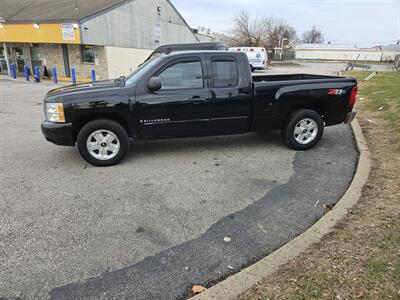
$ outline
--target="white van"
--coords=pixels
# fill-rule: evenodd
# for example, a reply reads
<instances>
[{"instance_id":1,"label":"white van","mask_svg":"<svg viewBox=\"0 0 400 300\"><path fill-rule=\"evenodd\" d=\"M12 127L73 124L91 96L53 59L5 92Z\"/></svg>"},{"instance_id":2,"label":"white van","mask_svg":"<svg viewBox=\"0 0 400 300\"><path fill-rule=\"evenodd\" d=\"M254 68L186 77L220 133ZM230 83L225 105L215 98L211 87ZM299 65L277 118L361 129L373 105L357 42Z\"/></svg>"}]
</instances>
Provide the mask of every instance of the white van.
<instances>
[{"instance_id":1,"label":"white van","mask_svg":"<svg viewBox=\"0 0 400 300\"><path fill-rule=\"evenodd\" d=\"M252 71L257 70L261 70L266 69L267 64L268 56L266 49L262 47L232 47L228 49L231 51L245 52L248 58L250 65Z\"/></svg>"}]
</instances>

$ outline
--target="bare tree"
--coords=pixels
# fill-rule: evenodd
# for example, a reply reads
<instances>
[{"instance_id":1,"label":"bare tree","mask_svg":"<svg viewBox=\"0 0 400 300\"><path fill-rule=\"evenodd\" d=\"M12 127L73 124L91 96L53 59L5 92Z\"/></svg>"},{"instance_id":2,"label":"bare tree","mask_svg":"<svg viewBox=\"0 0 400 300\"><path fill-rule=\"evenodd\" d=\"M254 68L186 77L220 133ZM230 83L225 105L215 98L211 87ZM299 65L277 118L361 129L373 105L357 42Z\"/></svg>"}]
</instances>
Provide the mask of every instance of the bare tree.
<instances>
[{"instance_id":1,"label":"bare tree","mask_svg":"<svg viewBox=\"0 0 400 300\"><path fill-rule=\"evenodd\" d=\"M302 41L305 43L323 43L324 41L323 35L321 30L319 29L314 25L315 26L312 26L311 30L304 32L302 36Z\"/></svg>"},{"instance_id":2,"label":"bare tree","mask_svg":"<svg viewBox=\"0 0 400 300\"><path fill-rule=\"evenodd\" d=\"M248 11L242 10L234 19L234 26L232 30L232 44L237 45L243 45L256 47L257 46L262 46L262 40L263 24L256 19L252 21Z\"/></svg>"},{"instance_id":3,"label":"bare tree","mask_svg":"<svg viewBox=\"0 0 400 300\"><path fill-rule=\"evenodd\" d=\"M279 47L280 43L283 38L287 39L288 43L289 43L297 39L296 30L285 21L281 19L277 19L270 17L264 17L262 23L263 21L263 25L265 32L264 36L265 46L270 48Z\"/></svg>"},{"instance_id":4,"label":"bare tree","mask_svg":"<svg viewBox=\"0 0 400 300\"><path fill-rule=\"evenodd\" d=\"M279 46L281 39L286 38L290 42L296 39L296 30L283 20L270 17L265 17L261 19L252 19L247 11L242 10L234 19L234 26L232 32L232 39L230 44L233 46L252 46L254 47L259 46L271 48Z\"/></svg>"}]
</instances>

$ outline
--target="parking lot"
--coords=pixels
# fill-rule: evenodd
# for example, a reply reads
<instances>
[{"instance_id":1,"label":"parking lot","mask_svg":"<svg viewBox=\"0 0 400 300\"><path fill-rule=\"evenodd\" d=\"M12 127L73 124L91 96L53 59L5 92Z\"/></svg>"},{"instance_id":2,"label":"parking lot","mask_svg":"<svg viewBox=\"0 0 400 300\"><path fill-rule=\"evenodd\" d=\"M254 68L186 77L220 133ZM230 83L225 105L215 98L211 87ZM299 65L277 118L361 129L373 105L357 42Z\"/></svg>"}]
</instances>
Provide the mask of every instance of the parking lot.
<instances>
[{"instance_id":1,"label":"parking lot","mask_svg":"<svg viewBox=\"0 0 400 300\"><path fill-rule=\"evenodd\" d=\"M292 151L282 143L279 133L255 133L238 136L213 137L139 142L133 143L128 157L122 164L107 168L96 168L83 161L74 147L59 147L46 142L40 133L40 123L43 118L42 98L54 85L4 81L0 82L0 125L2 129L0 163L0 297L42 298L48 296L55 298L106 298L110 296L118 298L165 298L182 297L192 284L215 282L266 255L302 232L316 221L324 212L323 204L332 204L342 195L352 178L357 156L350 127L345 125L328 128L318 147L305 152Z\"/></svg>"}]
</instances>

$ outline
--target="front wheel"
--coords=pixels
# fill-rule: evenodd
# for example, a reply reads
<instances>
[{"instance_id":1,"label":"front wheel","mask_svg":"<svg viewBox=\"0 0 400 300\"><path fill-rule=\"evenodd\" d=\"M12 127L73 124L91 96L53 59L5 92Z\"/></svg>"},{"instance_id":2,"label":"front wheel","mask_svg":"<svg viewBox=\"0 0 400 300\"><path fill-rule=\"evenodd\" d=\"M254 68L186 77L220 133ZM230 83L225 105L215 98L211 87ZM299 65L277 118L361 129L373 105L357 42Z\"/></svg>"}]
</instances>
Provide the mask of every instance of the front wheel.
<instances>
[{"instance_id":1,"label":"front wheel","mask_svg":"<svg viewBox=\"0 0 400 300\"><path fill-rule=\"evenodd\" d=\"M321 138L324 130L324 123L320 114L312 110L303 109L296 111L292 114L290 119L286 127L282 131L282 136L290 147L296 150L306 150L311 148L317 144Z\"/></svg>"},{"instance_id":2,"label":"front wheel","mask_svg":"<svg viewBox=\"0 0 400 300\"><path fill-rule=\"evenodd\" d=\"M84 159L92 165L101 166L109 166L114 165L121 161L129 149L129 138L125 129L118 123L114 121L106 119L99 119L87 123L79 132L77 139L77 144L79 152Z\"/></svg>"}]
</instances>

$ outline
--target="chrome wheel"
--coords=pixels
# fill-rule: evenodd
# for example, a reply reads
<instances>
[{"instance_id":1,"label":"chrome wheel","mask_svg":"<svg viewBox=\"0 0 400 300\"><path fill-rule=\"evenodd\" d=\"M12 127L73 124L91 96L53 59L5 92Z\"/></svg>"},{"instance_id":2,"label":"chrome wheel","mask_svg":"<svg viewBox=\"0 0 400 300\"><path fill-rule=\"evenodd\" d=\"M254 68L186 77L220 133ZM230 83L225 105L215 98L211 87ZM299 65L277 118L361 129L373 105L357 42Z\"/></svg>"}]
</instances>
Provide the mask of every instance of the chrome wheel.
<instances>
[{"instance_id":1,"label":"chrome wheel","mask_svg":"<svg viewBox=\"0 0 400 300\"><path fill-rule=\"evenodd\" d=\"M294 129L294 137L295 139L298 143L303 145L308 144L314 140L317 135L318 131L318 125L313 119L307 118L300 120L296 125Z\"/></svg>"},{"instance_id":2,"label":"chrome wheel","mask_svg":"<svg viewBox=\"0 0 400 300\"><path fill-rule=\"evenodd\" d=\"M104 129L100 129L95 131L89 135L86 144L87 149L90 155L99 160L107 160L111 159L117 155L120 149L120 142L116 134L109 130Z\"/></svg>"}]
</instances>

